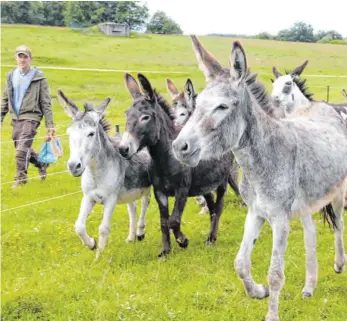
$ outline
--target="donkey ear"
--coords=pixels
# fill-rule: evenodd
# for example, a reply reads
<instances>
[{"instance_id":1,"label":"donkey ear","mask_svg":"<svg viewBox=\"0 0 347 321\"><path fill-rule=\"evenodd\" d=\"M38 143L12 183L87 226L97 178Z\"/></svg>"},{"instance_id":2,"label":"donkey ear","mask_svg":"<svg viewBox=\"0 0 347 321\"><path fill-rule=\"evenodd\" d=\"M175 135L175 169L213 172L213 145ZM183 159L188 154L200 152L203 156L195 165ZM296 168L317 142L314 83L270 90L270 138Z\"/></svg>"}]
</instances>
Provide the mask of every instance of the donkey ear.
<instances>
[{"instance_id":1,"label":"donkey ear","mask_svg":"<svg viewBox=\"0 0 347 321\"><path fill-rule=\"evenodd\" d=\"M138 77L140 84L141 87L144 94L145 94L146 98L152 101L156 99L155 98L154 92L151 85L149 81L143 74L139 73L138 72Z\"/></svg>"},{"instance_id":2,"label":"donkey ear","mask_svg":"<svg viewBox=\"0 0 347 321\"><path fill-rule=\"evenodd\" d=\"M111 100L111 98L107 97L99 106L95 108L95 110L98 114L102 115L106 109Z\"/></svg>"},{"instance_id":3,"label":"donkey ear","mask_svg":"<svg viewBox=\"0 0 347 321\"><path fill-rule=\"evenodd\" d=\"M295 77L295 76L299 77L307 65L309 61L307 59L303 64L295 68L290 74Z\"/></svg>"},{"instance_id":4,"label":"donkey ear","mask_svg":"<svg viewBox=\"0 0 347 321\"><path fill-rule=\"evenodd\" d=\"M66 114L73 119L74 119L79 112L80 112L78 107L59 89L58 90L57 95L59 103L63 108Z\"/></svg>"},{"instance_id":5,"label":"donkey ear","mask_svg":"<svg viewBox=\"0 0 347 321\"><path fill-rule=\"evenodd\" d=\"M178 98L176 97L180 94L179 93L176 87L170 79L166 79L167 87L168 90L171 95L172 99Z\"/></svg>"},{"instance_id":6,"label":"donkey ear","mask_svg":"<svg viewBox=\"0 0 347 321\"><path fill-rule=\"evenodd\" d=\"M239 42L235 41L233 44L232 50L229 62L230 64L230 72L231 76L234 80L238 80L239 79L246 74L247 68L247 62L245 53L243 48Z\"/></svg>"},{"instance_id":7,"label":"donkey ear","mask_svg":"<svg viewBox=\"0 0 347 321\"><path fill-rule=\"evenodd\" d=\"M194 100L195 98L195 93L192 81L188 78L186 83L184 87L184 94L185 98L188 103L190 108L193 109L195 108Z\"/></svg>"},{"instance_id":8,"label":"donkey ear","mask_svg":"<svg viewBox=\"0 0 347 321\"><path fill-rule=\"evenodd\" d=\"M206 79L207 82L211 81L217 77L221 72L223 68L222 67L213 55L208 52L202 45L198 39L195 35L191 35L192 42L193 46L198 62L200 70L204 72Z\"/></svg>"},{"instance_id":9,"label":"donkey ear","mask_svg":"<svg viewBox=\"0 0 347 321\"><path fill-rule=\"evenodd\" d=\"M126 73L125 73L124 78L125 80L125 84L130 93L134 99L139 98L137 97L141 96L141 92L138 84L136 81L130 74Z\"/></svg>"},{"instance_id":10,"label":"donkey ear","mask_svg":"<svg viewBox=\"0 0 347 321\"><path fill-rule=\"evenodd\" d=\"M273 66L272 71L274 75L276 78L276 79L282 76L282 75L277 69L275 66Z\"/></svg>"},{"instance_id":11,"label":"donkey ear","mask_svg":"<svg viewBox=\"0 0 347 321\"><path fill-rule=\"evenodd\" d=\"M346 93L345 89L343 89L342 92L343 95L346 100L347 100L347 91Z\"/></svg>"}]
</instances>

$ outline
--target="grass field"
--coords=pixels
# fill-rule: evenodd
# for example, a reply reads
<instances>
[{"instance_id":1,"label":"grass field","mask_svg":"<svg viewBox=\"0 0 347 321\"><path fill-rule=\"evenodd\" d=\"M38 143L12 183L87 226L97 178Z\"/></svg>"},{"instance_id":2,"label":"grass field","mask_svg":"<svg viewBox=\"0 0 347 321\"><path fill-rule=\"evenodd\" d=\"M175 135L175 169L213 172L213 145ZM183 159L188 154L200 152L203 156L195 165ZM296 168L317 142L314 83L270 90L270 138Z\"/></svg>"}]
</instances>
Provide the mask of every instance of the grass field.
<instances>
[{"instance_id":1,"label":"grass field","mask_svg":"<svg viewBox=\"0 0 347 321\"><path fill-rule=\"evenodd\" d=\"M125 244L128 230L128 218L125 205L117 206L113 217L108 245L100 260L93 263L94 253L82 246L74 230L74 223L78 213L81 197L80 193L12 210L12 208L75 192L80 190L80 180L63 173L50 176L43 183L34 179L20 189L11 189L15 166L15 153L11 139L10 119L7 115L2 129L1 148L1 234L2 255L1 260L1 320L7 320L101 320L174 320L187 321L210 320L264 320L267 310L268 300L253 300L247 297L233 267L233 263L241 241L247 208L239 206L240 200L229 190L227 195L225 209L221 219L218 242L208 249L204 244L209 228L209 218L198 214L200 210L194 199L189 200L183 218L182 229L190 239L189 249L181 250L174 242L172 254L165 262L156 259L161 249L161 237L157 205L153 197L147 215L146 239L132 244ZM3 25L1 37L1 53L2 65L14 65L14 48L23 42L33 50L33 65L146 71L163 71L159 74L145 73L155 87L168 98L164 79L170 78L181 89L189 75L198 91L204 89L204 78L198 68L189 37L182 36L148 36L125 38L116 38L95 34L88 35L62 28L11 26ZM319 283L313 298L306 300L300 298L305 276L305 260L302 227L299 221L292 221L286 260L286 283L280 299L280 320L330 321L347 320L347 273L338 275L333 271L334 253L334 235L316 214L318 239ZM347 46L340 45L289 43L259 40L241 39L250 66L271 90L271 68L274 64L281 70L290 69L309 59L306 74L325 75L347 75ZM43 69L50 83L55 122L58 134L64 135L70 121L56 101L56 92L59 87L80 107L86 100L97 103L108 96L112 98L106 117L114 124L125 125L124 112L132 100L124 86L123 73L107 72L71 71ZM266 225L263 229L252 256L254 280L266 284L266 275L270 260L272 240L270 227ZM341 89L347 86L347 78L309 77L308 83L316 99L326 99L325 86L330 85L330 97L333 102L342 102ZM226 67L233 39L225 38L201 37L203 43ZM65 171L69 152L67 136L61 136L65 155L48 169L49 173ZM88 222L89 235L96 237L102 214L102 206L96 206ZM6 73L12 68L1 66L1 84L3 89ZM40 149L43 139L38 139L33 143L36 150ZM30 177L37 176L36 168L29 167ZM45 128L41 126L37 137L45 136ZM345 211L345 229L347 220Z\"/></svg>"}]
</instances>

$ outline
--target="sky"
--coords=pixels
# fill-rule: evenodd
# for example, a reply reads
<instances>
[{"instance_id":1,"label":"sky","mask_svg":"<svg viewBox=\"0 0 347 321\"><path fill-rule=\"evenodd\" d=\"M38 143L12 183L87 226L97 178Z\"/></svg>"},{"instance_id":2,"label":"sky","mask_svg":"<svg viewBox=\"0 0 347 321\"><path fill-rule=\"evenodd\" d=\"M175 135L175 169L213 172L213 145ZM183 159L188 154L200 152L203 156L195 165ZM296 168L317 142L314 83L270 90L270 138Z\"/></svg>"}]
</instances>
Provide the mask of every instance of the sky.
<instances>
[{"instance_id":1,"label":"sky","mask_svg":"<svg viewBox=\"0 0 347 321\"><path fill-rule=\"evenodd\" d=\"M335 30L340 33L343 37L347 37L347 0L331 0L327 1L317 0L260 0L256 1L250 0L199 0L145 0L140 2L147 4L151 15L158 10L164 11L170 17L179 24L184 34L191 34L202 35L212 33L255 35L261 32L267 32L274 35L280 30L290 28L295 22L300 21L311 24L315 33L319 30Z\"/></svg>"}]
</instances>

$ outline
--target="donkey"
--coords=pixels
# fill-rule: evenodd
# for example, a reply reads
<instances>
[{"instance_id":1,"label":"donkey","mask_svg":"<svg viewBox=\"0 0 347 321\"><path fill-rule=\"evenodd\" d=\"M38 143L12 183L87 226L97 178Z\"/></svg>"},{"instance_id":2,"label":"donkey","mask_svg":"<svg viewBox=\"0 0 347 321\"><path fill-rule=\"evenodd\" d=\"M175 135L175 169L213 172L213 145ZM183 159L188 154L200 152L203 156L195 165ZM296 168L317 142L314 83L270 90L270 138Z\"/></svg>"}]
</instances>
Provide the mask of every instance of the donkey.
<instances>
[{"instance_id":1,"label":"donkey","mask_svg":"<svg viewBox=\"0 0 347 321\"><path fill-rule=\"evenodd\" d=\"M158 257L164 257L168 255L171 249L170 240L170 229L173 231L176 241L180 247L185 248L189 245L189 240L181 231L181 219L188 197L191 196L204 195L210 211L211 221L211 226L206 245L213 245L217 238L218 223L224 206L224 198L232 156L231 151L217 161L214 160L203 162L195 169L182 165L173 155L171 145L178 133L174 125L174 117L173 110L163 97L153 89L148 79L143 74L137 74L143 94L136 80L129 74L125 74L125 80L126 86L135 101L126 112L126 131L123 135L119 149L123 157L130 158L143 148L147 147L154 163L151 179L155 197L159 207L160 214L163 248ZM169 216L168 200L169 196L175 196L174 208L171 216ZM212 191L217 190L216 202L214 204Z\"/></svg>"},{"instance_id":2,"label":"donkey","mask_svg":"<svg viewBox=\"0 0 347 321\"><path fill-rule=\"evenodd\" d=\"M76 177L82 176L81 181L83 196L78 217L75 224L75 230L81 239L83 244L87 245L91 250L96 250L96 260L100 255L106 245L107 238L110 232L110 221L117 203L127 203L130 222L127 242L134 241L137 234L138 240L143 240L145 235L145 216L149 204L151 183L150 178L152 163L150 156L145 150L139 153L131 160L125 160L120 154L118 148L120 137L110 137L106 134L110 128L109 123L104 119L103 114L110 101L109 97L96 108L89 103L84 104L85 111L83 112L60 90L58 90L58 99L68 116L74 121L67 131L70 143L70 157L67 166L71 174ZM86 220L96 203L104 204L104 213L101 225L99 227L99 242L88 236L86 229ZM136 200L142 198L142 208L136 235Z\"/></svg>"},{"instance_id":3,"label":"donkey","mask_svg":"<svg viewBox=\"0 0 347 321\"><path fill-rule=\"evenodd\" d=\"M338 114L327 117L316 116L311 118L281 119L269 116L260 105L269 101L263 85L259 83L260 93L255 96L248 87L247 81L251 76L247 64L245 52L239 42L234 42L230 59L230 70L222 68L218 61L206 51L196 37L192 36L193 46L201 68L204 72L208 82L206 87L197 98L195 111L172 144L175 157L185 164L193 167L198 165L200 161L207 160L232 150L246 178L247 186L241 180L240 193L247 200L248 212L245 223L243 239L235 261L235 268L244 285L247 295L253 298L263 298L270 295L269 308L266 321L279 321L278 304L280 292L284 284L284 257L290 228L289 221L294 218L308 216L332 202L334 210L330 218L335 226L335 243L336 249L334 269L338 273L342 272L347 261L344 248L343 235L343 209L347 178L347 130ZM256 284L251 276L251 252L266 219L270 223L273 233L273 247L268 279L270 290L264 285ZM310 279L306 284L312 288L316 286L317 279Z\"/></svg>"},{"instance_id":4,"label":"donkey","mask_svg":"<svg viewBox=\"0 0 347 321\"><path fill-rule=\"evenodd\" d=\"M272 96L274 105L280 108L283 112L283 117L294 117L302 115L305 116L311 116L315 114L326 114L331 112L330 107L338 113L345 122L347 128L347 103L337 104L333 104L325 102L318 102L313 99L313 94L309 92L306 83L306 79L300 79L301 74L308 64L308 59L303 64L297 67L292 72L286 72L286 75L282 75L274 65L273 69L273 73L276 78L272 80L273 84ZM347 193L345 197L346 208L347 210ZM324 104L324 108L322 108L322 104Z\"/></svg>"},{"instance_id":5,"label":"donkey","mask_svg":"<svg viewBox=\"0 0 347 321\"><path fill-rule=\"evenodd\" d=\"M174 123L177 129L181 129L186 123L193 112L195 108L195 104L197 95L195 92L194 87L192 81L188 78L184 87L184 91L180 93L170 78L166 80L167 84L167 88L172 98L172 106L174 110L175 114L175 118ZM234 191L236 195L240 195L238 187L238 166L235 160L233 160L232 166L230 171L230 175L228 179L228 182L230 186ZM198 203L202 208L200 214L204 214L208 212L208 209L206 201L201 195L196 197Z\"/></svg>"},{"instance_id":6,"label":"donkey","mask_svg":"<svg viewBox=\"0 0 347 321\"><path fill-rule=\"evenodd\" d=\"M275 106L282 108L286 117L295 116L299 113L306 113L306 109L316 105L320 103L313 99L313 94L309 92L306 83L306 79L302 80L300 76L307 65L309 61L307 59L303 64L297 67L293 70L283 75L279 72L275 66L271 69L276 79L272 80L273 85L272 96ZM347 118L347 103L339 104L335 104L323 102L330 106L345 119Z\"/></svg>"}]
</instances>

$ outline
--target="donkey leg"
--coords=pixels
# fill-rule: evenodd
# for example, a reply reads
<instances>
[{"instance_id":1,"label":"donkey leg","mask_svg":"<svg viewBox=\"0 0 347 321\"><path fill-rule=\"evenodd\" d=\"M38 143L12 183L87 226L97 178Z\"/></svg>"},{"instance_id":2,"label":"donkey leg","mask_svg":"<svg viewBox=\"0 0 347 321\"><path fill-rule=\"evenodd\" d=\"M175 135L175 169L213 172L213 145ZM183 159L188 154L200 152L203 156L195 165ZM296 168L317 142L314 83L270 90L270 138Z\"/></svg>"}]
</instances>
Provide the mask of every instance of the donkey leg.
<instances>
[{"instance_id":1,"label":"donkey leg","mask_svg":"<svg viewBox=\"0 0 347 321\"><path fill-rule=\"evenodd\" d=\"M75 229L76 233L80 238L83 244L87 245L91 250L96 249L96 241L92 238L89 237L86 230L86 224L87 218L92 210L95 204L95 202L90 198L86 196L83 196L83 198L81 202L80 211L77 219L75 223Z\"/></svg>"},{"instance_id":2,"label":"donkey leg","mask_svg":"<svg viewBox=\"0 0 347 321\"><path fill-rule=\"evenodd\" d=\"M175 236L176 241L180 247L185 248L187 248L189 243L189 239L182 233L181 228L181 219L187 200L188 191L186 188L182 188L175 192L175 199L174 208L172 214L169 219L169 226L172 230Z\"/></svg>"},{"instance_id":3,"label":"donkey leg","mask_svg":"<svg viewBox=\"0 0 347 321\"><path fill-rule=\"evenodd\" d=\"M334 228L335 238L335 260L334 269L336 273L341 273L344 271L344 267L347 262L347 258L345 254L343 234L344 228L343 212L344 210L344 199L346 191L346 188L341 188L341 190L336 198L332 202L333 208L336 215L336 228Z\"/></svg>"},{"instance_id":4,"label":"donkey leg","mask_svg":"<svg viewBox=\"0 0 347 321\"><path fill-rule=\"evenodd\" d=\"M203 196L206 202L206 205L208 209L210 216L210 221L212 221L212 218L215 212L215 207L214 196L212 192L211 192L204 195Z\"/></svg>"},{"instance_id":5,"label":"donkey leg","mask_svg":"<svg viewBox=\"0 0 347 321\"><path fill-rule=\"evenodd\" d=\"M117 194L115 195L111 195L105 200L104 205L104 213L102 221L99 227L99 239L98 246L95 259L98 260L106 245L108 236L109 236L110 230L110 224L113 213L114 210L117 202Z\"/></svg>"},{"instance_id":6,"label":"donkey leg","mask_svg":"<svg viewBox=\"0 0 347 321\"><path fill-rule=\"evenodd\" d=\"M315 223L312 218L312 216L306 216L301 219L304 229L304 236L306 255L306 278L305 285L302 291L303 298L306 298L312 296L315 289L317 285L318 277L318 267L316 247L316 227Z\"/></svg>"},{"instance_id":7,"label":"donkey leg","mask_svg":"<svg viewBox=\"0 0 347 321\"><path fill-rule=\"evenodd\" d=\"M126 240L127 243L134 242L136 238L136 202L131 202L133 203L128 203L127 206L129 217L129 234Z\"/></svg>"},{"instance_id":8,"label":"donkey leg","mask_svg":"<svg viewBox=\"0 0 347 321\"><path fill-rule=\"evenodd\" d=\"M239 277L243 282L244 287L247 295L252 298L256 298L261 299L267 297L269 294L268 290L265 285L260 284L256 284L253 279L251 273L251 254L255 243L260 233L262 227L264 223L264 219L258 216L250 210L249 210L246 218L243 237L241 245L235 260L234 265L236 271Z\"/></svg>"},{"instance_id":9,"label":"donkey leg","mask_svg":"<svg viewBox=\"0 0 347 321\"><path fill-rule=\"evenodd\" d=\"M216 201L214 205L214 212L212 216L211 214L211 224L210 233L206 243L207 246L213 245L216 242L219 222L224 206L224 197L226 190L227 186L227 182L224 182L224 183L217 187L217 194Z\"/></svg>"},{"instance_id":10,"label":"donkey leg","mask_svg":"<svg viewBox=\"0 0 347 321\"><path fill-rule=\"evenodd\" d=\"M140 242L141 241L145 238L145 218L150 201L151 196L150 191L148 194L142 197L141 202L141 211L140 216L137 227L137 234L136 232L137 238Z\"/></svg>"},{"instance_id":11,"label":"donkey leg","mask_svg":"<svg viewBox=\"0 0 347 321\"><path fill-rule=\"evenodd\" d=\"M160 258L164 257L168 255L171 249L170 233L169 228L169 221L168 223L169 217L168 198L164 193L160 192L162 191L154 190L155 197L157 201L160 213L160 220L162 236L162 243L163 247L162 252L157 256Z\"/></svg>"},{"instance_id":12,"label":"donkey leg","mask_svg":"<svg viewBox=\"0 0 347 321\"><path fill-rule=\"evenodd\" d=\"M266 321L279 321L278 309L280 292L283 287L285 282L284 267L284 257L287 246L287 242L290 229L290 225L288 220L282 216L281 218L277 218L270 222L272 227L273 235L273 245L271 261L268 277L269 287L270 291L269 309L267 314Z\"/></svg>"}]
</instances>

